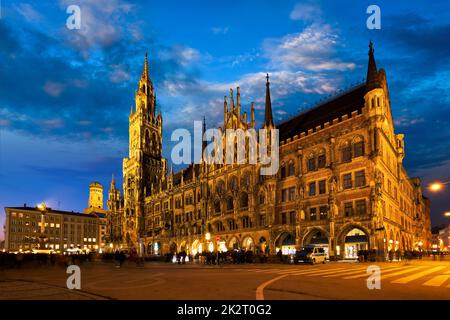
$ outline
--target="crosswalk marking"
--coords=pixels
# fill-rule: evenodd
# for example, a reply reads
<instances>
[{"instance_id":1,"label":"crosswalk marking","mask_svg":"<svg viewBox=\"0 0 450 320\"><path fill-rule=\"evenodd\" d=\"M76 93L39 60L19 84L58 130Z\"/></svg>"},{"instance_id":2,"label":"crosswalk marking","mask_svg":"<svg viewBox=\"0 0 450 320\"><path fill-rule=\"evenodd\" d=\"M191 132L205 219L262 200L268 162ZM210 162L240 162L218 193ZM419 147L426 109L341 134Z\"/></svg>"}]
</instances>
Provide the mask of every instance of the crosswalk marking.
<instances>
[{"instance_id":1,"label":"crosswalk marking","mask_svg":"<svg viewBox=\"0 0 450 320\"><path fill-rule=\"evenodd\" d=\"M418 267L409 267L405 269L400 269L402 270L391 273L389 271L389 274L385 275L382 272L382 279L387 279L392 277L409 273L421 270L424 268L421 266Z\"/></svg>"},{"instance_id":2,"label":"crosswalk marking","mask_svg":"<svg viewBox=\"0 0 450 320\"><path fill-rule=\"evenodd\" d=\"M446 282L450 277L450 275L440 275L434 277L423 284L425 286L432 286L436 287L440 286Z\"/></svg>"},{"instance_id":3,"label":"crosswalk marking","mask_svg":"<svg viewBox=\"0 0 450 320\"><path fill-rule=\"evenodd\" d=\"M436 272L445 268L444 266L440 266L430 269L405 277L401 278L391 282L392 283L400 284L404 284L420 278L429 274Z\"/></svg>"},{"instance_id":4,"label":"crosswalk marking","mask_svg":"<svg viewBox=\"0 0 450 320\"><path fill-rule=\"evenodd\" d=\"M318 275L322 273L327 273L334 272L332 273L338 272L343 270L338 270L336 269L332 270L326 269L328 270L324 270L318 271L319 270L309 271L304 271L292 272L291 275L304 275L311 276Z\"/></svg>"},{"instance_id":5,"label":"crosswalk marking","mask_svg":"<svg viewBox=\"0 0 450 320\"><path fill-rule=\"evenodd\" d=\"M323 276L326 278L333 277L337 277L341 276L350 275L362 272L362 271L367 269L367 267L363 267L363 268L354 269L348 270L348 269L344 271L340 272L337 272L333 274Z\"/></svg>"},{"instance_id":6,"label":"crosswalk marking","mask_svg":"<svg viewBox=\"0 0 450 320\"><path fill-rule=\"evenodd\" d=\"M367 273L367 269L365 269L365 272L354 275L344 277L344 279L355 279L367 277L370 275L368 274ZM385 267L381 268L381 273L382 275L387 272L391 272L397 270L402 267L394 266L395 267L390 266L392 267Z\"/></svg>"}]
</instances>

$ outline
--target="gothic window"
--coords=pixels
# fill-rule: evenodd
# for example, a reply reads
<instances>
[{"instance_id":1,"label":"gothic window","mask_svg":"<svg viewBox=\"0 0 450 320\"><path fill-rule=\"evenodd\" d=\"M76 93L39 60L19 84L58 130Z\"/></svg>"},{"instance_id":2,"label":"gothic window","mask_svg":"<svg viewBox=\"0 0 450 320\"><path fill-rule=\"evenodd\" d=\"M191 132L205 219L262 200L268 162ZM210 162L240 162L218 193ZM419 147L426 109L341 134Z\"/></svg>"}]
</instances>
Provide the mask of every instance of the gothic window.
<instances>
[{"instance_id":1,"label":"gothic window","mask_svg":"<svg viewBox=\"0 0 450 320\"><path fill-rule=\"evenodd\" d=\"M264 204L265 202L265 196L263 192L261 194L260 192L259 199L259 204Z\"/></svg>"},{"instance_id":2,"label":"gothic window","mask_svg":"<svg viewBox=\"0 0 450 320\"><path fill-rule=\"evenodd\" d=\"M280 168L280 175L281 179L285 179L286 177L286 167L283 163Z\"/></svg>"},{"instance_id":3,"label":"gothic window","mask_svg":"<svg viewBox=\"0 0 450 320\"><path fill-rule=\"evenodd\" d=\"M237 177L233 176L230 181L229 186L230 190L234 192L237 191L238 187Z\"/></svg>"},{"instance_id":4,"label":"gothic window","mask_svg":"<svg viewBox=\"0 0 450 320\"><path fill-rule=\"evenodd\" d=\"M317 160L318 166L318 168L324 168L326 165L326 158L325 153L323 153L318 156L318 162Z\"/></svg>"},{"instance_id":5,"label":"gothic window","mask_svg":"<svg viewBox=\"0 0 450 320\"><path fill-rule=\"evenodd\" d=\"M293 162L294 161L290 161L288 167L288 174L286 175L290 176L294 176L295 174L295 166Z\"/></svg>"},{"instance_id":6,"label":"gothic window","mask_svg":"<svg viewBox=\"0 0 450 320\"><path fill-rule=\"evenodd\" d=\"M221 212L220 201L218 200L217 199L214 203L215 213L219 213Z\"/></svg>"},{"instance_id":7,"label":"gothic window","mask_svg":"<svg viewBox=\"0 0 450 320\"><path fill-rule=\"evenodd\" d=\"M365 176L365 172L366 171L363 170L355 172L355 187L362 187L366 185Z\"/></svg>"},{"instance_id":8,"label":"gothic window","mask_svg":"<svg viewBox=\"0 0 450 320\"><path fill-rule=\"evenodd\" d=\"M309 213L310 213L309 217L310 215L310 220L312 221L316 220L316 216L317 212L316 208L310 208Z\"/></svg>"},{"instance_id":9,"label":"gothic window","mask_svg":"<svg viewBox=\"0 0 450 320\"><path fill-rule=\"evenodd\" d=\"M308 171L315 171L316 169L316 160L314 156L315 155L310 155L307 161L308 161L307 163Z\"/></svg>"},{"instance_id":10,"label":"gothic window","mask_svg":"<svg viewBox=\"0 0 450 320\"><path fill-rule=\"evenodd\" d=\"M341 150L342 156L342 162L350 162L352 158L352 149L350 143L346 142L343 146Z\"/></svg>"},{"instance_id":11,"label":"gothic window","mask_svg":"<svg viewBox=\"0 0 450 320\"><path fill-rule=\"evenodd\" d=\"M344 174L343 177L343 189L348 189L352 188L352 174L350 173L346 174Z\"/></svg>"},{"instance_id":12,"label":"gothic window","mask_svg":"<svg viewBox=\"0 0 450 320\"><path fill-rule=\"evenodd\" d=\"M363 140L359 140L359 141L354 142L353 147L353 154L355 158L358 157L360 157L364 155L364 142Z\"/></svg>"},{"instance_id":13,"label":"gothic window","mask_svg":"<svg viewBox=\"0 0 450 320\"><path fill-rule=\"evenodd\" d=\"M290 224L296 224L296 218L295 211L291 211L290 213L289 211L289 220Z\"/></svg>"},{"instance_id":14,"label":"gothic window","mask_svg":"<svg viewBox=\"0 0 450 320\"><path fill-rule=\"evenodd\" d=\"M321 180L318 182L319 188L319 194L325 194L326 192L326 180Z\"/></svg>"},{"instance_id":15,"label":"gothic window","mask_svg":"<svg viewBox=\"0 0 450 320\"><path fill-rule=\"evenodd\" d=\"M241 194L240 201L240 207L241 209L249 207L248 206L248 197L247 192L246 194L245 192Z\"/></svg>"},{"instance_id":16,"label":"gothic window","mask_svg":"<svg viewBox=\"0 0 450 320\"><path fill-rule=\"evenodd\" d=\"M224 190L224 184L223 180L219 180L219 182L217 184L216 188L216 192L219 194L223 194Z\"/></svg>"},{"instance_id":17,"label":"gothic window","mask_svg":"<svg viewBox=\"0 0 450 320\"><path fill-rule=\"evenodd\" d=\"M359 215L365 215L366 213L366 201L364 200L358 200L356 201L355 202L356 210L356 214Z\"/></svg>"},{"instance_id":18,"label":"gothic window","mask_svg":"<svg viewBox=\"0 0 450 320\"><path fill-rule=\"evenodd\" d=\"M227 211L231 211L234 210L233 197L229 196L227 198L226 204L227 202Z\"/></svg>"},{"instance_id":19,"label":"gothic window","mask_svg":"<svg viewBox=\"0 0 450 320\"><path fill-rule=\"evenodd\" d=\"M309 183L309 196L315 196L316 194L316 182L313 182Z\"/></svg>"},{"instance_id":20,"label":"gothic window","mask_svg":"<svg viewBox=\"0 0 450 320\"><path fill-rule=\"evenodd\" d=\"M243 217L242 220L243 229L244 228L249 228L251 227L251 223L250 218L246 216L247 217Z\"/></svg>"},{"instance_id":21,"label":"gothic window","mask_svg":"<svg viewBox=\"0 0 450 320\"><path fill-rule=\"evenodd\" d=\"M328 219L327 218L327 206L320 206L319 209L320 220Z\"/></svg>"},{"instance_id":22,"label":"gothic window","mask_svg":"<svg viewBox=\"0 0 450 320\"><path fill-rule=\"evenodd\" d=\"M352 202L348 202L344 203L344 214L347 218L348 217L353 215L353 206Z\"/></svg>"}]
</instances>

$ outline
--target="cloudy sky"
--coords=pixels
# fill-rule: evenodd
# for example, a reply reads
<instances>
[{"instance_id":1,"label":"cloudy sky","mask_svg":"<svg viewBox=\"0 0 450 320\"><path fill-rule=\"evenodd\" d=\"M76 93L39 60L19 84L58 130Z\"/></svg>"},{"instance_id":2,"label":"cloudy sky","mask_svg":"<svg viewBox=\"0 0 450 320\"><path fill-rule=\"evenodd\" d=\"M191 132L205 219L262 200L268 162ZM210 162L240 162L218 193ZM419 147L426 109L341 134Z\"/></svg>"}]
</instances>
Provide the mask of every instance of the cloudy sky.
<instances>
[{"instance_id":1,"label":"cloudy sky","mask_svg":"<svg viewBox=\"0 0 450 320\"><path fill-rule=\"evenodd\" d=\"M1 0L0 34L0 207L46 202L53 208L81 211L87 204L89 182L98 179L107 189L113 172L120 182L122 159L128 152L128 117L145 52L149 54L150 72L164 120L164 154L170 156L170 134L176 127L192 128L192 120L200 120L206 115L208 127L218 126L223 118L222 102L230 87L240 86L243 109L249 110L250 102L255 101L258 122L262 119L266 71L271 74L274 113L277 123L343 89L360 82L365 77L369 39L373 39L378 67L386 68L397 133L405 133L406 147L405 165L412 176L421 176L425 185L434 180L450 180L450 57L450 5L448 1L413 1L378 1L381 11L381 30L367 30L366 25L368 1L196 1L149 1L95 0L19 1ZM450 189L438 195L431 195L433 224L444 222L443 211L450 210ZM68 30L66 8L74 3L81 8L81 30ZM3 226L4 212L0 213L0 222Z\"/></svg>"}]
</instances>

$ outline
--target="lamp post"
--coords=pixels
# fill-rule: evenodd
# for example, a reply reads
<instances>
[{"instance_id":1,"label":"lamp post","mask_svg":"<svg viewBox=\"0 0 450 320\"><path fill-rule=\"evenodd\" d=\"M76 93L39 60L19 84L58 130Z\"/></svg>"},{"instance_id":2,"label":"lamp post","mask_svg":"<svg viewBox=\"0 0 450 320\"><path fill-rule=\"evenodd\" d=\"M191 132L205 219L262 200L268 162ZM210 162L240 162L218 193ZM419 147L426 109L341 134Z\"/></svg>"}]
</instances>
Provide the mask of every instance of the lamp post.
<instances>
[{"instance_id":1,"label":"lamp post","mask_svg":"<svg viewBox=\"0 0 450 320\"><path fill-rule=\"evenodd\" d=\"M45 215L47 212L47 207L45 203L43 201L41 204L37 205L38 210L41 212L41 222L39 240L39 248L40 250L44 250L45 248L46 237L45 232Z\"/></svg>"}]
</instances>

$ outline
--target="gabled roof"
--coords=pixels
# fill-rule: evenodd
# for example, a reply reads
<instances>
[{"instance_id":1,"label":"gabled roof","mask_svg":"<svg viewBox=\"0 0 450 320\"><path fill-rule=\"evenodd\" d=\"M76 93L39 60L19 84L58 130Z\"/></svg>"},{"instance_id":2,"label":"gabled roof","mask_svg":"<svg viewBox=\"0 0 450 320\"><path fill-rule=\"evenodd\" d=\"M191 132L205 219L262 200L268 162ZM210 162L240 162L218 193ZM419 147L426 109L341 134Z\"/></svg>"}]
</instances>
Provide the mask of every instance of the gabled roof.
<instances>
[{"instance_id":1,"label":"gabled roof","mask_svg":"<svg viewBox=\"0 0 450 320\"><path fill-rule=\"evenodd\" d=\"M283 141L296 135L298 135L302 132L306 132L310 129L314 129L318 126L323 126L324 123L331 122L338 117L339 119L344 115L350 115L354 111L360 112L365 103L364 98L366 91L366 84L361 84L327 101L288 120L286 120L276 125L279 130L279 140Z\"/></svg>"}]
</instances>

